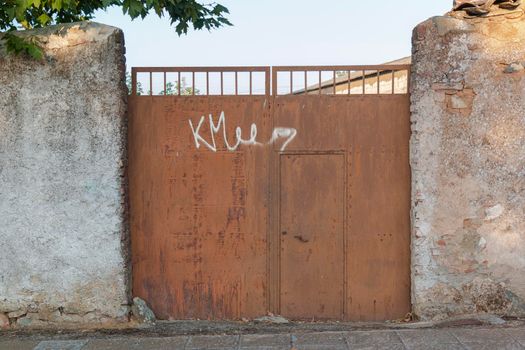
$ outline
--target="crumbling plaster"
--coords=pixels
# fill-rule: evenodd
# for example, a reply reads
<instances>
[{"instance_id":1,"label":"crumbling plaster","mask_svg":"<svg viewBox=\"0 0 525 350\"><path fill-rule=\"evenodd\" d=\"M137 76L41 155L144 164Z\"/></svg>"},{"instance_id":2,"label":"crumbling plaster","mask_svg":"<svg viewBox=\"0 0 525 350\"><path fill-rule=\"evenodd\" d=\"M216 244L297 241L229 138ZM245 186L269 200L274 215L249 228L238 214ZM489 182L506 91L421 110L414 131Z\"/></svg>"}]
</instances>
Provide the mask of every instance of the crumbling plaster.
<instances>
[{"instance_id":1,"label":"crumbling plaster","mask_svg":"<svg viewBox=\"0 0 525 350\"><path fill-rule=\"evenodd\" d=\"M128 320L128 294L126 195L125 167L126 163L126 96L123 34L119 29L89 22L22 32L21 35L36 35L45 52L45 59L41 61L8 55L4 47L0 47L0 252L0 315L8 317L12 326L47 326L66 323L101 324Z\"/></svg>"},{"instance_id":2,"label":"crumbling plaster","mask_svg":"<svg viewBox=\"0 0 525 350\"><path fill-rule=\"evenodd\" d=\"M109 323L127 320L129 311L129 276L126 207L126 135L123 34L119 29L87 22L25 33L38 35L45 48L46 58L42 63L9 56L0 48L0 234L0 315L14 326L38 326ZM514 15L464 20L450 17L434 17L414 29L411 83L412 117L411 159L412 173L412 299L414 312L424 320L485 311L505 315L525 315L525 105L525 18Z\"/></svg>"},{"instance_id":3,"label":"crumbling plaster","mask_svg":"<svg viewBox=\"0 0 525 350\"><path fill-rule=\"evenodd\" d=\"M445 16L431 18L414 29L411 86L412 133L411 144L412 190L412 299L414 312L424 319L437 318L471 313L486 312L509 316L525 315L525 71L514 68L525 61L525 17L514 14L486 18L462 19Z\"/></svg>"}]
</instances>

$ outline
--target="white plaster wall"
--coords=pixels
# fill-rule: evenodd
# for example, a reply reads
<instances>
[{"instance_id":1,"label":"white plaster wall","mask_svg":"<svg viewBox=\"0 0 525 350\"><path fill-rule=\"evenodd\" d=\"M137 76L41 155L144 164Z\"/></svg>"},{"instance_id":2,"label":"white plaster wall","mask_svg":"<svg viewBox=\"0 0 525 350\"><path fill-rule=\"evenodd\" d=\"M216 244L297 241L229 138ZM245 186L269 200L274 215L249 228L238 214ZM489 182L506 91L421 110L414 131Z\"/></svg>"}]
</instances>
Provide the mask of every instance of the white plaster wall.
<instances>
[{"instance_id":1,"label":"white plaster wall","mask_svg":"<svg viewBox=\"0 0 525 350\"><path fill-rule=\"evenodd\" d=\"M125 124L124 45L122 32L115 28L87 22L35 31L44 45L46 57L42 62L7 55L0 47L0 311L9 316L14 326L44 326L51 323L95 323L127 320L128 306L126 261L127 237L125 214Z\"/></svg>"}]
</instances>

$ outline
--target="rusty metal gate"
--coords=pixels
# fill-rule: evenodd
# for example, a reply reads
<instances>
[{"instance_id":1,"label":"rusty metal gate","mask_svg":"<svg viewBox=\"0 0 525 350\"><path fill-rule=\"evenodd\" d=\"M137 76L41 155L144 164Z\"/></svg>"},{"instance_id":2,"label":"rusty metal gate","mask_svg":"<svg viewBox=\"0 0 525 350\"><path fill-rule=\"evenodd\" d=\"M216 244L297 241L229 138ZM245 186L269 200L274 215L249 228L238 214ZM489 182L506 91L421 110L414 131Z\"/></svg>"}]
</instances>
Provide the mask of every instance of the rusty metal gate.
<instances>
[{"instance_id":1,"label":"rusty metal gate","mask_svg":"<svg viewBox=\"0 0 525 350\"><path fill-rule=\"evenodd\" d=\"M133 294L146 300L160 319L236 319L257 317L269 312L300 320L383 320L400 318L410 311L410 176L408 148L410 134L408 85L410 68L406 65L370 66L159 68L133 68L129 118L129 171L133 284Z\"/></svg>"}]
</instances>

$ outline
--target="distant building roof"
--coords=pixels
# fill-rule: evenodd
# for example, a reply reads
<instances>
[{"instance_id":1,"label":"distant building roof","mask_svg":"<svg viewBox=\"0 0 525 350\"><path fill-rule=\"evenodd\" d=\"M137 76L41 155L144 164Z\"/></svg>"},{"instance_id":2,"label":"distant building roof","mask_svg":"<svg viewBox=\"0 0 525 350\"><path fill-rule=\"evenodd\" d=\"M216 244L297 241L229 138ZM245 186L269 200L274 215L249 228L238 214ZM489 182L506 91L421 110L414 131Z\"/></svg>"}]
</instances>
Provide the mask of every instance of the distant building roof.
<instances>
[{"instance_id":1,"label":"distant building roof","mask_svg":"<svg viewBox=\"0 0 525 350\"><path fill-rule=\"evenodd\" d=\"M335 85L349 84L347 82L357 81L363 79L363 72L351 72L350 77L348 77L348 72L344 72L344 74L336 77L335 81ZM380 64L383 65L406 65L411 64L411 56L410 56ZM321 89L330 88L334 86L334 80L332 79L321 82ZM319 83L308 86L306 92L317 91L319 90ZM378 72L376 71L365 71L364 79L371 77L375 77ZM305 94L305 88L294 91L293 94ZM383 73L380 70L380 74L385 74L390 71L384 69Z\"/></svg>"}]
</instances>

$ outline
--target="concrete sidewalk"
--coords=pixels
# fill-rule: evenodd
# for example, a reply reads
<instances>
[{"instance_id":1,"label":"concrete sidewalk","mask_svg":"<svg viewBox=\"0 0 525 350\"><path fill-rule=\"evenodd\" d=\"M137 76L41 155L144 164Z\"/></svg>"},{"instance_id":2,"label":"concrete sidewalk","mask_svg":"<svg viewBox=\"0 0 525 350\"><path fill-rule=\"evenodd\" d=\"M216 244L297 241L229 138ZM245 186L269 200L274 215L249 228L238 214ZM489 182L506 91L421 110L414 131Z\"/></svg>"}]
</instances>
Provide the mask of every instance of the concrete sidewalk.
<instances>
[{"instance_id":1,"label":"concrete sidewalk","mask_svg":"<svg viewBox=\"0 0 525 350\"><path fill-rule=\"evenodd\" d=\"M468 327L433 329L359 330L344 331L302 332L267 334L200 335L154 336L115 334L110 336L93 334L68 336L71 339L56 339L64 337L59 335L43 338L28 336L15 336L3 337L0 332L0 350L148 350L160 350L169 349L194 350L198 349L215 350L317 350L386 349L394 350L409 349L422 349L426 350L439 349L477 349L498 350L525 349L525 326L518 327Z\"/></svg>"}]
</instances>

